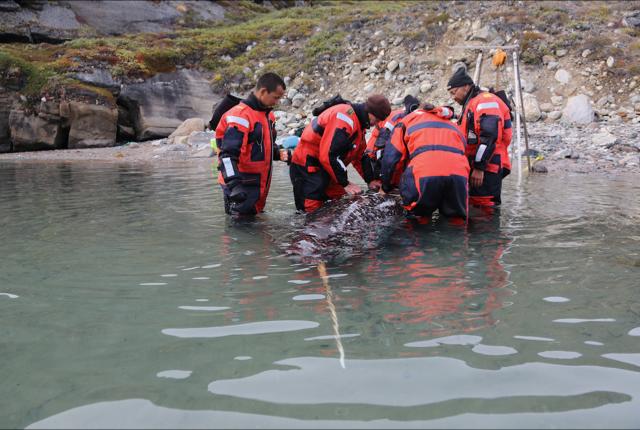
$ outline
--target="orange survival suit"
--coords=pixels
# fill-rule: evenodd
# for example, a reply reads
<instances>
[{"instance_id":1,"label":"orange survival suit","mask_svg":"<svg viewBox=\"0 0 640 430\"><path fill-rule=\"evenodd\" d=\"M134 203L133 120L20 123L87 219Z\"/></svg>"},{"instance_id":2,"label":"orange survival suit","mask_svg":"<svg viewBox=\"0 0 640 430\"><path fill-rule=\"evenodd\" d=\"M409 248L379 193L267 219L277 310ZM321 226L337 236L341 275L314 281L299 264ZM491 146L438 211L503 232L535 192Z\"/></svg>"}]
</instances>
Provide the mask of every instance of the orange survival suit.
<instances>
[{"instance_id":1,"label":"orange survival suit","mask_svg":"<svg viewBox=\"0 0 640 430\"><path fill-rule=\"evenodd\" d=\"M219 149L218 156L219 183L223 190L226 213L231 214L252 215L263 211L270 186L272 167L272 160L278 160L280 155L276 145L275 118L270 108L264 107L254 95L250 94L247 98L227 111L222 117L216 128L215 134Z\"/></svg>"},{"instance_id":2,"label":"orange survival suit","mask_svg":"<svg viewBox=\"0 0 640 430\"><path fill-rule=\"evenodd\" d=\"M312 120L305 128L298 144L293 153L290 168L290 177L292 182L296 207L299 211L311 212L321 207L325 201L338 198L345 194L344 186L348 186L347 167L351 162L360 175L364 177L361 165L361 159L365 150L364 132L369 126L369 120L363 104L345 102L329 107Z\"/></svg>"},{"instance_id":3,"label":"orange survival suit","mask_svg":"<svg viewBox=\"0 0 640 430\"><path fill-rule=\"evenodd\" d=\"M385 149L385 154L382 160L381 177L383 190L388 193L393 187L391 181L396 170L403 171L399 185L404 207L415 215L430 216L437 208L443 216L467 218L468 208L468 178L470 170L465 153L466 140L458 126L449 120L453 115L453 108L443 106L419 109L407 115L396 125L390 142ZM406 169L398 163L404 158L409 160Z\"/></svg>"},{"instance_id":4,"label":"orange survival suit","mask_svg":"<svg viewBox=\"0 0 640 430\"><path fill-rule=\"evenodd\" d=\"M502 179L510 173L511 167L508 150L512 137L512 129L510 109L496 94L482 91L475 85L469 92L458 122L467 138L467 147L466 154L472 168L485 171L483 183L479 188L470 188L470 201L472 205L489 207L499 205L501 201L501 191Z\"/></svg>"}]
</instances>

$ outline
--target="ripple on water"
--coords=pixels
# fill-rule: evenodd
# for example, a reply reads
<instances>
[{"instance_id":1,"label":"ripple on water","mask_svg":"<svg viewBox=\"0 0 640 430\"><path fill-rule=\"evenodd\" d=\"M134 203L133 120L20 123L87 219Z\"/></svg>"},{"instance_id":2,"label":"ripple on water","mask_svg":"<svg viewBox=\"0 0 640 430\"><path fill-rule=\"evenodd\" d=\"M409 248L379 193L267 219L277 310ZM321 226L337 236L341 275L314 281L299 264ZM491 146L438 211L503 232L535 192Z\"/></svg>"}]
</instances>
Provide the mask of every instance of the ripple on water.
<instances>
[{"instance_id":1,"label":"ripple on water","mask_svg":"<svg viewBox=\"0 0 640 430\"><path fill-rule=\"evenodd\" d=\"M404 346L409 347L434 347L442 345L475 345L479 344L483 337L472 335L454 335L445 337L422 341L411 342L404 345Z\"/></svg>"},{"instance_id":2,"label":"ripple on water","mask_svg":"<svg viewBox=\"0 0 640 430\"><path fill-rule=\"evenodd\" d=\"M192 373L192 371L184 370L168 370L164 371L158 372L156 376L160 378L179 379L185 379L189 377Z\"/></svg>"},{"instance_id":3,"label":"ripple on water","mask_svg":"<svg viewBox=\"0 0 640 430\"><path fill-rule=\"evenodd\" d=\"M312 281L306 280L289 280L288 283L290 283L300 285L307 284L311 282Z\"/></svg>"},{"instance_id":4,"label":"ripple on water","mask_svg":"<svg viewBox=\"0 0 640 430\"><path fill-rule=\"evenodd\" d=\"M599 346L603 346L604 344L600 342L594 341L585 341L584 343L588 345Z\"/></svg>"},{"instance_id":5,"label":"ripple on water","mask_svg":"<svg viewBox=\"0 0 640 430\"><path fill-rule=\"evenodd\" d=\"M266 279L269 277L265 275L256 275L258 276L253 276L252 279L255 280L259 280Z\"/></svg>"},{"instance_id":6,"label":"ripple on water","mask_svg":"<svg viewBox=\"0 0 640 430\"><path fill-rule=\"evenodd\" d=\"M14 294L8 293L0 293L0 296L5 296L11 299L19 298L19 296Z\"/></svg>"},{"instance_id":7,"label":"ripple on water","mask_svg":"<svg viewBox=\"0 0 640 430\"><path fill-rule=\"evenodd\" d=\"M233 360L243 361L250 360L253 358L250 356L237 356L233 358L235 359Z\"/></svg>"},{"instance_id":8,"label":"ripple on water","mask_svg":"<svg viewBox=\"0 0 640 430\"><path fill-rule=\"evenodd\" d=\"M193 266L195 267L184 268L181 270L185 271L189 271L194 270L200 268L200 266Z\"/></svg>"},{"instance_id":9,"label":"ripple on water","mask_svg":"<svg viewBox=\"0 0 640 430\"><path fill-rule=\"evenodd\" d=\"M327 276L327 278L339 278L348 276L348 274L344 273L339 273L335 274L332 274Z\"/></svg>"},{"instance_id":10,"label":"ripple on water","mask_svg":"<svg viewBox=\"0 0 640 430\"><path fill-rule=\"evenodd\" d=\"M159 282L148 282L144 283L141 283L138 285L143 286L160 286L167 285L167 283Z\"/></svg>"},{"instance_id":11,"label":"ripple on water","mask_svg":"<svg viewBox=\"0 0 640 430\"><path fill-rule=\"evenodd\" d=\"M582 355L581 353L570 351L544 351L537 354L545 358L558 359L573 359L581 357Z\"/></svg>"},{"instance_id":12,"label":"ripple on water","mask_svg":"<svg viewBox=\"0 0 640 430\"><path fill-rule=\"evenodd\" d=\"M628 332L628 335L633 336L640 336L640 327L638 327L633 329Z\"/></svg>"},{"instance_id":13,"label":"ripple on water","mask_svg":"<svg viewBox=\"0 0 640 430\"><path fill-rule=\"evenodd\" d=\"M191 279L196 280L208 280L211 278L207 277L194 277Z\"/></svg>"},{"instance_id":14,"label":"ripple on water","mask_svg":"<svg viewBox=\"0 0 640 430\"><path fill-rule=\"evenodd\" d=\"M547 297L543 298L543 300L548 302L559 303L568 302L571 300L567 298L559 296L549 296L551 297Z\"/></svg>"},{"instance_id":15,"label":"ripple on water","mask_svg":"<svg viewBox=\"0 0 640 430\"><path fill-rule=\"evenodd\" d=\"M230 309L229 307L215 306L179 306L179 309L187 310L200 311L208 311L208 312L224 310Z\"/></svg>"},{"instance_id":16,"label":"ripple on water","mask_svg":"<svg viewBox=\"0 0 640 430\"><path fill-rule=\"evenodd\" d=\"M217 264L213 264L202 266L203 269L216 268L221 266L221 263L215 263Z\"/></svg>"},{"instance_id":17,"label":"ripple on water","mask_svg":"<svg viewBox=\"0 0 640 430\"><path fill-rule=\"evenodd\" d=\"M357 337L361 335L358 333L354 333L352 334L342 334L335 336L337 335L325 335L306 338L303 340L307 341L324 340L329 340L347 338Z\"/></svg>"},{"instance_id":18,"label":"ripple on water","mask_svg":"<svg viewBox=\"0 0 640 430\"><path fill-rule=\"evenodd\" d=\"M188 328L170 328L161 330L163 334L183 338L214 338L238 335L251 335L258 334L277 333L302 330L319 327L319 323L314 321L294 320L281 320L279 321L266 321L227 326L204 327Z\"/></svg>"},{"instance_id":19,"label":"ripple on water","mask_svg":"<svg viewBox=\"0 0 640 430\"><path fill-rule=\"evenodd\" d=\"M315 300L320 300L325 299L325 295L321 294L308 294L304 295L298 295L293 297L292 300L298 301Z\"/></svg>"},{"instance_id":20,"label":"ripple on water","mask_svg":"<svg viewBox=\"0 0 640 430\"><path fill-rule=\"evenodd\" d=\"M477 344L472 349L473 352L483 355L494 356L512 355L518 353L517 350L511 347L503 346L493 346L489 345Z\"/></svg>"},{"instance_id":21,"label":"ripple on water","mask_svg":"<svg viewBox=\"0 0 640 430\"><path fill-rule=\"evenodd\" d=\"M568 318L564 319L559 319L553 320L553 322L564 323L574 324L578 323L591 322L615 322L616 320L611 318L607 318L585 319L571 318Z\"/></svg>"},{"instance_id":22,"label":"ripple on water","mask_svg":"<svg viewBox=\"0 0 640 430\"><path fill-rule=\"evenodd\" d=\"M551 338L540 337L528 336L523 336L517 335L513 338L525 340L551 342L555 340Z\"/></svg>"},{"instance_id":23,"label":"ripple on water","mask_svg":"<svg viewBox=\"0 0 640 430\"><path fill-rule=\"evenodd\" d=\"M175 274L162 274L161 277L176 277L179 275Z\"/></svg>"}]
</instances>

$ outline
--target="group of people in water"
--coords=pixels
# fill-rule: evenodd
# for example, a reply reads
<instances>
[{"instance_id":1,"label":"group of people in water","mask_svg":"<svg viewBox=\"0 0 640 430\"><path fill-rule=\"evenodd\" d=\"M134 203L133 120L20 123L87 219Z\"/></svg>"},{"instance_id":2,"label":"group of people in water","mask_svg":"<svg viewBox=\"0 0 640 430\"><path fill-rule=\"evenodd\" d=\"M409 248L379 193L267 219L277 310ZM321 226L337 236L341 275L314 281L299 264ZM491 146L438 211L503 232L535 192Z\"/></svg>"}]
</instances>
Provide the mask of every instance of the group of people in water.
<instances>
[{"instance_id":1,"label":"group of people in water","mask_svg":"<svg viewBox=\"0 0 640 430\"><path fill-rule=\"evenodd\" d=\"M508 149L512 137L510 108L504 93L481 90L463 68L458 68L448 81L447 88L454 101L462 106L461 114L456 115L453 107L422 104L413 96L405 96L402 109L392 110L389 100L382 94L370 95L364 103L355 103L335 96L313 110L313 117L301 133L299 142L293 151L279 147L276 143L275 117L272 111L287 89L284 80L275 73L267 73L261 76L251 94L243 101L230 95L219 104L210 123L218 146L218 180L224 195L225 212L232 215L254 215L263 211L269 191L274 159L289 163L296 209L308 213L319 209L326 201L360 193L363 189L349 180L347 166L351 163L370 188L386 194L398 188L404 208L411 214L420 217L430 217L436 209L444 217L467 220L470 205L491 208L500 204L502 180L511 170ZM367 142L365 134L371 126L373 130Z\"/></svg>"}]
</instances>

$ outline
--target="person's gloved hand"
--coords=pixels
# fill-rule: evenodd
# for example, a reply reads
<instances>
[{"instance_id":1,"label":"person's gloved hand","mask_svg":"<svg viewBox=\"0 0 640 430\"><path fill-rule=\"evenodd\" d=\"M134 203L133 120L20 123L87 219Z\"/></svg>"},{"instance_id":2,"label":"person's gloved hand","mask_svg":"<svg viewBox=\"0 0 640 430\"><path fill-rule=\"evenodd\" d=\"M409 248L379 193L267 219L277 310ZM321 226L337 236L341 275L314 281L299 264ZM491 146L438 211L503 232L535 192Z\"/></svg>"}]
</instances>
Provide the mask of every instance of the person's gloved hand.
<instances>
[{"instance_id":1,"label":"person's gloved hand","mask_svg":"<svg viewBox=\"0 0 640 430\"><path fill-rule=\"evenodd\" d=\"M229 200L235 203L241 203L247 199L247 194L240 180L232 180L226 184L229 190Z\"/></svg>"}]
</instances>

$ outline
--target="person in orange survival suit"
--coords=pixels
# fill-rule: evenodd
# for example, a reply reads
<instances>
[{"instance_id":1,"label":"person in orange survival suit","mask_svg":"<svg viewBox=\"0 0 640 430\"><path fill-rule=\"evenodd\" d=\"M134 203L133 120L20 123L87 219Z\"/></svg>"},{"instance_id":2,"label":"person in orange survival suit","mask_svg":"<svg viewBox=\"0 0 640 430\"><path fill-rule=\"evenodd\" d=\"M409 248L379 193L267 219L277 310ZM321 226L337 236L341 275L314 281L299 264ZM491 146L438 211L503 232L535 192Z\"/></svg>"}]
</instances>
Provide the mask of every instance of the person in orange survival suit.
<instances>
[{"instance_id":1,"label":"person in orange survival suit","mask_svg":"<svg viewBox=\"0 0 640 430\"><path fill-rule=\"evenodd\" d=\"M466 154L472 169L470 179L470 203L475 206L486 207L493 207L501 204L501 195L502 179L510 173L511 167L508 151L512 136L511 119L509 107L495 94L480 90L463 68L458 68L448 82L447 87L450 94L457 103L463 106L458 122L468 140Z\"/></svg>"},{"instance_id":2,"label":"person in orange survival suit","mask_svg":"<svg viewBox=\"0 0 640 430\"><path fill-rule=\"evenodd\" d=\"M292 154L290 172L296 207L299 211L312 212L321 207L327 200L339 198L346 193L352 195L360 193L362 189L357 185L348 181L347 167L351 162L364 179L361 166L361 160L366 147L364 139L364 132L372 123L385 119L391 112L390 104L386 97L379 95L371 95L365 103L352 103L337 97L334 104L326 101L321 110L314 110L314 115L319 115L304 129L299 143Z\"/></svg>"},{"instance_id":3,"label":"person in orange survival suit","mask_svg":"<svg viewBox=\"0 0 640 430\"><path fill-rule=\"evenodd\" d=\"M405 209L414 215L430 217L437 208L442 216L467 219L468 209L468 178L470 169L465 154L466 140L458 126L449 120L453 115L453 109L445 106L439 107L427 105L405 116L395 127L391 140L386 146L381 168L382 192L389 192L392 188L391 180L396 169L403 171L399 187ZM403 157L409 160L406 168L397 165Z\"/></svg>"},{"instance_id":4,"label":"person in orange survival suit","mask_svg":"<svg viewBox=\"0 0 640 430\"><path fill-rule=\"evenodd\" d=\"M407 95L403 100L404 108L393 110L386 119L377 123L372 131L368 141L364 156L362 159L362 168L365 180L368 184L370 189L378 190L381 186L380 174L381 162L386 144L391 140L391 136L393 129L398 122L408 114L415 110L419 107L420 103L418 99L411 95ZM391 182L393 186L398 186L400 181L400 172L392 177ZM405 160L400 160L399 164L404 165Z\"/></svg>"},{"instance_id":5,"label":"person in orange survival suit","mask_svg":"<svg viewBox=\"0 0 640 430\"><path fill-rule=\"evenodd\" d=\"M271 110L283 96L286 86L282 78L274 73L266 73L259 78L253 92L245 99L227 111L220 120L215 133L219 148L218 159L218 181L222 188L226 213L236 215L253 215L263 211L270 186L272 167L272 160L279 160L281 154L276 145L275 118Z\"/></svg>"}]
</instances>

